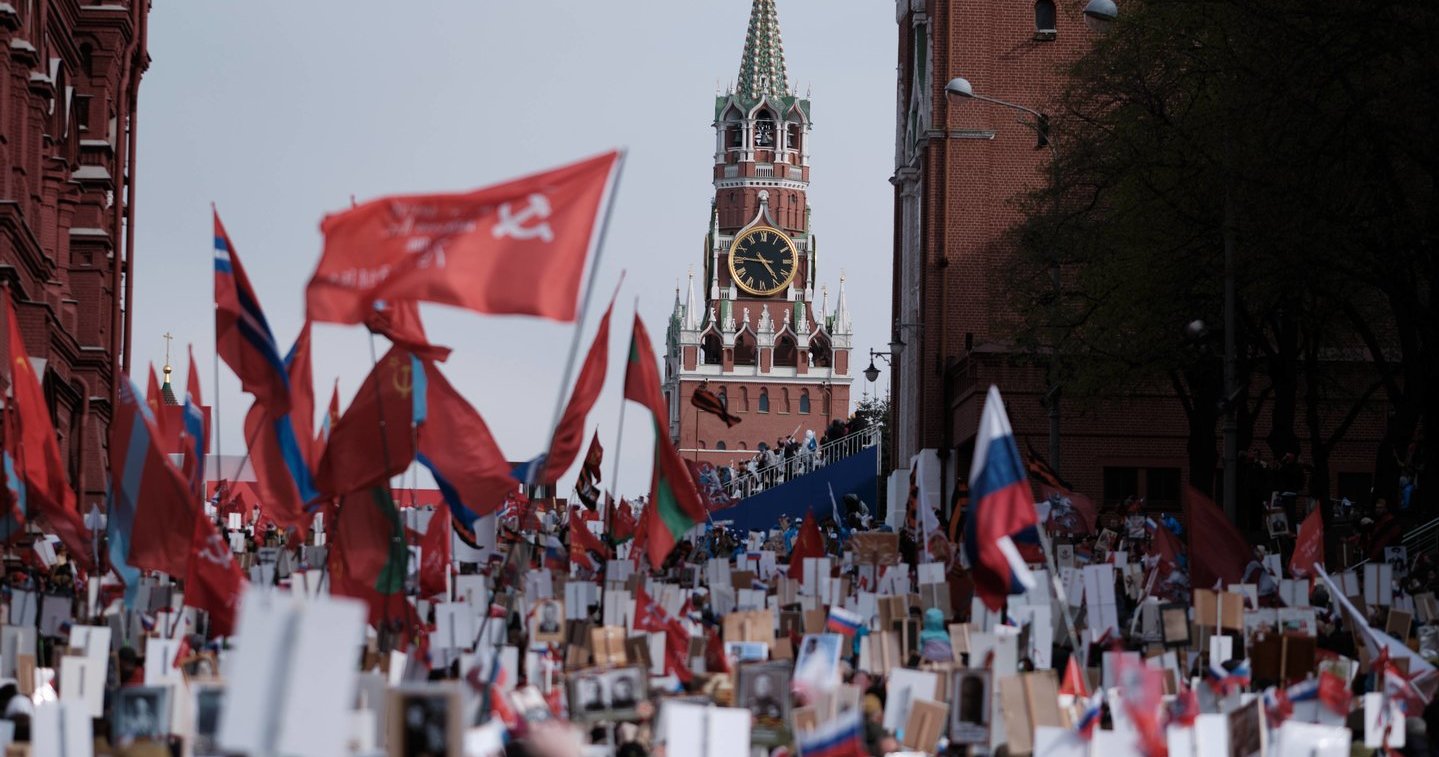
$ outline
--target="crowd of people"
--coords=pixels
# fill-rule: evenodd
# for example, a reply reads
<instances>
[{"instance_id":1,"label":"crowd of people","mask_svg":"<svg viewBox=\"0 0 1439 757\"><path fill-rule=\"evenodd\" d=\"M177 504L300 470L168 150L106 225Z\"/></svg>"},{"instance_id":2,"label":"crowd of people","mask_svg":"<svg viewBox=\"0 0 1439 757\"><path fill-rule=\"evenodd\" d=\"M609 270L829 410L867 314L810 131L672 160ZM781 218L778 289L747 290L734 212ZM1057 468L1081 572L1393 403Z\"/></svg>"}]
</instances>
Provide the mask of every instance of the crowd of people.
<instances>
[{"instance_id":1,"label":"crowd of people","mask_svg":"<svg viewBox=\"0 0 1439 757\"><path fill-rule=\"evenodd\" d=\"M802 436L788 435L771 443L761 440L754 445L754 453L748 457L737 458L717 469L721 483L733 497L740 498L751 496L813 471L857 450L835 443L866 431L869 427L863 417L857 415L847 420L833 419L819 437L814 430L806 430Z\"/></svg>"},{"instance_id":2,"label":"crowd of people","mask_svg":"<svg viewBox=\"0 0 1439 757\"><path fill-rule=\"evenodd\" d=\"M1382 499L1366 509L1335 502L1326 519L1337 526L1330 544L1354 543L1326 560L1334 581L1294 573L1292 533L1252 540L1241 574L1228 581L1195 583L1189 514L1148 511L1138 499L1100 510L1097 522L1077 531L1055 517L1044 524L1045 541L1020 548L1033 570L1059 572L1060 589L1043 580L996 612L985 605L977 576L938 538L910 525L926 520L913 511L889 525L853 496L800 520L783 517L768 531L742 533L711 525L699 526L653 567L584 508L550 505L531 521L500 521L491 549L454 556L438 595L411 574L402 612L372 627L359 669L326 671L332 676L373 676L401 687L402 698L354 705L384 723L390 706L417 713L414 725L347 739L352 754L687 754L686 706L702 704L712 713L744 712L744 748L776 755L815 751L818 736L840 732L854 754L957 753L965 749L1030 751L1039 739L1145 738L1144 719L1126 703L1121 653L1145 653L1141 668L1164 676L1155 716L1164 733L1187 730L1206 715L1233 717L1255 702L1266 708L1264 727L1281 746L1308 732L1284 722L1349 730L1354 744L1366 743L1364 719L1375 692L1395 708L1384 740L1401 754L1429 754L1427 731L1439 723L1429 672L1439 653L1439 569L1429 553L1391 554L1403 542ZM100 715L93 721L97 750L154 740L215 745L218 715L183 714L153 690L166 687L177 696L220 686L250 638L207 636L203 613L176 614L157 587L147 605L127 609L123 586L105 579L91 593L62 547L49 540L46 549L18 547L5 584L6 626L33 626L33 648L0 684L0 711L20 743L31 739L37 710L71 698L59 670L77 648L76 628L105 625L115 629ZM254 586L297 593L330 563L316 557L325 533L282 534L253 515L233 532ZM1062 694L1053 711L1018 713L966 694L979 673L994 686L1029 688L1046 669ZM1274 638L1312 639L1300 669L1275 667ZM1272 702L1333 681L1343 683L1315 712ZM1366 572L1380 563L1393 571L1393 584L1379 593ZM573 529L591 529L601 549L576 549ZM932 706L946 714L937 730L914 718ZM1240 618L1205 617L1234 596ZM1175 607L1185 614L1180 642L1164 615ZM426 692L442 692L457 704L424 705ZM428 527L412 509L414 544ZM710 735L707 749L733 747L722 735ZM463 634L452 630L457 607L468 619ZM485 587L487 599L464 594L474 580ZM1223 655L1206 642L1218 637L1231 639ZM172 668L185 675L154 681L155 671ZM257 560L261 550L278 555L265 571ZM154 642L178 638L184 652ZM33 615L17 609L34 600L41 606ZM150 728L157 706L170 714ZM473 748L448 743L459 732Z\"/></svg>"}]
</instances>

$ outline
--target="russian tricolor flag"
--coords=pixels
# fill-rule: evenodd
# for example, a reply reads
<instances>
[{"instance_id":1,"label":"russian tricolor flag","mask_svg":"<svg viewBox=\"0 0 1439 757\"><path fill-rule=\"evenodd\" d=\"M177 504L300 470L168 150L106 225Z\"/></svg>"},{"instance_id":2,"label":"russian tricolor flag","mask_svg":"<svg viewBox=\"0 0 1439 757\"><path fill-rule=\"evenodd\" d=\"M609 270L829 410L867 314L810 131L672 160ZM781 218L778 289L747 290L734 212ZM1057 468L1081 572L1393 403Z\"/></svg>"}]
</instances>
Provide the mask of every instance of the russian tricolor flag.
<instances>
[{"instance_id":1,"label":"russian tricolor flag","mask_svg":"<svg viewBox=\"0 0 1439 757\"><path fill-rule=\"evenodd\" d=\"M832 606L828 615L826 626L826 631L852 637L857 634L863 620L860 614L838 606Z\"/></svg>"},{"instance_id":2,"label":"russian tricolor flag","mask_svg":"<svg viewBox=\"0 0 1439 757\"><path fill-rule=\"evenodd\" d=\"M1023 459L1019 453L998 387L990 386L976 438L970 474L972 517L967 518L964 545L980 598L990 610L1000 610L1007 595L1023 593L1035 587L1035 580L1011 537L1037 526L1038 521Z\"/></svg>"}]
</instances>

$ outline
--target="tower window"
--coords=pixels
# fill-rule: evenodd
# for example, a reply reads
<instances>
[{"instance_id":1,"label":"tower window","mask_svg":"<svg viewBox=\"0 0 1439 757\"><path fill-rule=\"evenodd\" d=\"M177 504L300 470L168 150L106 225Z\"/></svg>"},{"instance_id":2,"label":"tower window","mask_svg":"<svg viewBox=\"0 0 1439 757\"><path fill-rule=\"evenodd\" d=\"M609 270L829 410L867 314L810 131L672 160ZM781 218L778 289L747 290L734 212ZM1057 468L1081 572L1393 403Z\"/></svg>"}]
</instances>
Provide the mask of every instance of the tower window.
<instances>
[{"instance_id":1,"label":"tower window","mask_svg":"<svg viewBox=\"0 0 1439 757\"><path fill-rule=\"evenodd\" d=\"M811 366L825 368L831 367L831 362L832 356L829 343L822 337L816 337L811 340L810 352Z\"/></svg>"},{"instance_id":2,"label":"tower window","mask_svg":"<svg viewBox=\"0 0 1439 757\"><path fill-rule=\"evenodd\" d=\"M738 149L742 147L742 132L738 124L730 123L725 128L725 144L728 149Z\"/></svg>"},{"instance_id":3,"label":"tower window","mask_svg":"<svg viewBox=\"0 0 1439 757\"><path fill-rule=\"evenodd\" d=\"M801 126L796 123L792 123L787 126L787 138L786 145L787 149L797 152L801 150Z\"/></svg>"},{"instance_id":4,"label":"tower window","mask_svg":"<svg viewBox=\"0 0 1439 757\"><path fill-rule=\"evenodd\" d=\"M811 402L809 392L806 390L802 390L799 399L799 414L809 414L811 411Z\"/></svg>"},{"instance_id":5,"label":"tower window","mask_svg":"<svg viewBox=\"0 0 1439 757\"><path fill-rule=\"evenodd\" d=\"M1056 33L1056 24L1057 16L1055 3L1051 0L1036 0L1034 7L1035 11L1035 28L1036 38L1053 39Z\"/></svg>"},{"instance_id":6,"label":"tower window","mask_svg":"<svg viewBox=\"0 0 1439 757\"><path fill-rule=\"evenodd\" d=\"M782 388L782 412L788 415L791 411L791 407L790 396L788 388Z\"/></svg>"},{"instance_id":7,"label":"tower window","mask_svg":"<svg viewBox=\"0 0 1439 757\"><path fill-rule=\"evenodd\" d=\"M727 445L725 441L721 440L715 442L715 450L723 451L727 449Z\"/></svg>"},{"instance_id":8,"label":"tower window","mask_svg":"<svg viewBox=\"0 0 1439 757\"><path fill-rule=\"evenodd\" d=\"M741 407L742 411L747 412L750 410L749 396L747 387L740 387L741 397Z\"/></svg>"},{"instance_id":9,"label":"tower window","mask_svg":"<svg viewBox=\"0 0 1439 757\"><path fill-rule=\"evenodd\" d=\"M720 336L711 331L703 338L701 346L702 354L702 363L708 365L715 365L723 363L723 345Z\"/></svg>"},{"instance_id":10,"label":"tower window","mask_svg":"<svg viewBox=\"0 0 1439 757\"><path fill-rule=\"evenodd\" d=\"M776 135L774 116L765 110L759 116L755 124L755 146L762 148L774 148Z\"/></svg>"},{"instance_id":11,"label":"tower window","mask_svg":"<svg viewBox=\"0 0 1439 757\"><path fill-rule=\"evenodd\" d=\"M742 333L736 337L733 350L734 364L739 365L751 366L756 365L757 353L754 337L747 333Z\"/></svg>"},{"instance_id":12,"label":"tower window","mask_svg":"<svg viewBox=\"0 0 1439 757\"><path fill-rule=\"evenodd\" d=\"M784 336L777 340L774 349L774 365L782 367L795 367L797 360L797 349L795 341L792 337Z\"/></svg>"},{"instance_id":13,"label":"tower window","mask_svg":"<svg viewBox=\"0 0 1439 757\"><path fill-rule=\"evenodd\" d=\"M760 391L758 401L758 412L763 413L768 413L770 410L770 403L767 388L761 388Z\"/></svg>"}]
</instances>

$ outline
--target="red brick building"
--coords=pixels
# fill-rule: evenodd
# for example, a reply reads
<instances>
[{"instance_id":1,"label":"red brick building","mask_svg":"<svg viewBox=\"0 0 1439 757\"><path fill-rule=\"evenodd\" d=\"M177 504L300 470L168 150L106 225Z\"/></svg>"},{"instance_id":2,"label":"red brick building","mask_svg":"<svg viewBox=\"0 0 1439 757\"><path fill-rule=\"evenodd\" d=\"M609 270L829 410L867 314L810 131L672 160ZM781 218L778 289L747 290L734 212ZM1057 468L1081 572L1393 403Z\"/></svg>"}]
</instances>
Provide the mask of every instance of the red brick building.
<instances>
[{"instance_id":1,"label":"red brick building","mask_svg":"<svg viewBox=\"0 0 1439 757\"><path fill-rule=\"evenodd\" d=\"M893 358L894 460L907 461L921 449L959 450L944 461L945 488L968 469L974 436L988 385L1001 387L1018 441L1046 455L1050 424L1044 370L1022 364L1003 334L1006 306L1003 271L1012 259L1002 237L1020 218L1014 198L1042 182L1050 151L1037 148L1033 118L1007 108L944 94L947 81L965 77L977 93L1048 113L1065 86L1066 67L1086 50L1096 36L1083 17L1084 0L1042 0L1017 3L962 3L955 0L897 0L898 56L893 313L896 333L905 344ZM1096 403L1061 403L1061 473L1083 493L1113 502L1134 493L1161 507L1177 506L1182 483L1188 479L1188 424L1180 401L1164 386L1149 394ZM1330 491L1355 497L1365 492L1383 422L1382 408L1367 409L1332 459ZM1253 436L1261 441L1268 430L1261 421Z\"/></svg>"},{"instance_id":2,"label":"red brick building","mask_svg":"<svg viewBox=\"0 0 1439 757\"><path fill-rule=\"evenodd\" d=\"M28 353L40 374L57 426L62 453L84 508L103 501L105 487L104 446L112 411L116 377L128 369L129 325L125 317L132 287L127 275L133 231L133 165L138 85L148 62L145 37L149 0L12 0L0 3L0 44L5 52L0 67L0 278L15 298Z\"/></svg>"},{"instance_id":3,"label":"red brick building","mask_svg":"<svg viewBox=\"0 0 1439 757\"><path fill-rule=\"evenodd\" d=\"M736 87L716 100L713 126L716 136L713 176L715 194L704 243L698 296L693 268L684 298L678 292L667 334L665 390L670 409L670 435L686 456L718 465L750 457L761 441L773 446L777 439L811 430L821 437L830 421L849 417L852 327L842 275L832 308L827 288L818 284L819 256L806 197L810 179L810 102L789 89L775 0L754 0ZM690 406L694 391L702 386L720 396L743 422L732 428Z\"/></svg>"}]
</instances>

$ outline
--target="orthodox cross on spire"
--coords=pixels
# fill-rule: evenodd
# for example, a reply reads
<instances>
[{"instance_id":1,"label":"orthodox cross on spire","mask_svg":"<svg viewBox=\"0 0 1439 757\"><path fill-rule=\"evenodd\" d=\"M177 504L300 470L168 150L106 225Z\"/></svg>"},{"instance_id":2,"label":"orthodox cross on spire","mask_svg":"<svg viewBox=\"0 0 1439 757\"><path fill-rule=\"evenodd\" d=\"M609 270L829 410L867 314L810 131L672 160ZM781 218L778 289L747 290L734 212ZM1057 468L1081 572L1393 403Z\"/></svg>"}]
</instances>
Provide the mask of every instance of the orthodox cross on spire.
<instances>
[{"instance_id":1,"label":"orthodox cross on spire","mask_svg":"<svg viewBox=\"0 0 1439 757\"><path fill-rule=\"evenodd\" d=\"M168 377L172 370L170 363L170 357L171 343L174 337L168 331L161 336L165 341L165 359L163 369L168 381Z\"/></svg>"},{"instance_id":2,"label":"orthodox cross on spire","mask_svg":"<svg viewBox=\"0 0 1439 757\"><path fill-rule=\"evenodd\" d=\"M763 96L785 97L789 89L779 24L775 0L754 0L740 70L737 93L747 100L757 100Z\"/></svg>"}]
</instances>

